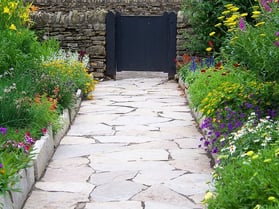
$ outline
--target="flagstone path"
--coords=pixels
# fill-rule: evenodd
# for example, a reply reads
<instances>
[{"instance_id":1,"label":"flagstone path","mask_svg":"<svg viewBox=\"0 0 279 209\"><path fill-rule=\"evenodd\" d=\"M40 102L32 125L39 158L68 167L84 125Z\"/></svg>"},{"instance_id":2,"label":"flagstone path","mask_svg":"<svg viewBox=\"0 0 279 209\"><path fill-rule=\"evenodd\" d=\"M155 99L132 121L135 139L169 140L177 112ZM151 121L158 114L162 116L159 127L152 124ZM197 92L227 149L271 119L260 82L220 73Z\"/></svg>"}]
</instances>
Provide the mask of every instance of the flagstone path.
<instances>
[{"instance_id":1,"label":"flagstone path","mask_svg":"<svg viewBox=\"0 0 279 209\"><path fill-rule=\"evenodd\" d=\"M63 138L52 159L43 177L36 183L32 192L23 209L199 209L203 208L201 202L208 187L207 183L211 177L210 161L205 152L198 148L200 135L185 99L183 92L175 81L168 81L166 75L161 73L149 74L144 78L144 74L134 74L133 78L125 78L125 74L119 74L117 80L105 81L98 84L94 93L94 100L82 102L79 112L67 135Z\"/></svg>"}]
</instances>

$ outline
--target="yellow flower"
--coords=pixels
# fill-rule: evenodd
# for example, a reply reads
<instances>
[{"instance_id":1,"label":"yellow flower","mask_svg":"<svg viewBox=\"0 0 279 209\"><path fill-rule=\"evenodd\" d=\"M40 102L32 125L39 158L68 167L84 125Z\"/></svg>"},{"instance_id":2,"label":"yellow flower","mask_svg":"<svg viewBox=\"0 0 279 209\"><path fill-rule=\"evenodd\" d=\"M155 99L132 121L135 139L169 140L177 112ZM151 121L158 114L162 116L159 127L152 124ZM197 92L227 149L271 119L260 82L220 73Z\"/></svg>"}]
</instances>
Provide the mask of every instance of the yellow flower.
<instances>
[{"instance_id":1,"label":"yellow flower","mask_svg":"<svg viewBox=\"0 0 279 209\"><path fill-rule=\"evenodd\" d=\"M229 14L231 12L228 10L224 11L223 10L222 14L225 15Z\"/></svg>"},{"instance_id":2,"label":"yellow flower","mask_svg":"<svg viewBox=\"0 0 279 209\"><path fill-rule=\"evenodd\" d=\"M11 15L11 11L8 7L4 7L3 13L6 14L7 14Z\"/></svg>"},{"instance_id":3,"label":"yellow flower","mask_svg":"<svg viewBox=\"0 0 279 209\"><path fill-rule=\"evenodd\" d=\"M224 16L220 16L216 19L221 20L222 20L226 17Z\"/></svg>"},{"instance_id":4,"label":"yellow flower","mask_svg":"<svg viewBox=\"0 0 279 209\"><path fill-rule=\"evenodd\" d=\"M261 34L260 35L260 36L265 37L267 35L263 33Z\"/></svg>"},{"instance_id":5,"label":"yellow flower","mask_svg":"<svg viewBox=\"0 0 279 209\"><path fill-rule=\"evenodd\" d=\"M215 34L214 30L213 32L209 33L209 36L214 36Z\"/></svg>"},{"instance_id":6,"label":"yellow flower","mask_svg":"<svg viewBox=\"0 0 279 209\"><path fill-rule=\"evenodd\" d=\"M207 48L206 49L207 53L208 52L212 51L212 49L213 48L209 47Z\"/></svg>"},{"instance_id":7,"label":"yellow flower","mask_svg":"<svg viewBox=\"0 0 279 209\"><path fill-rule=\"evenodd\" d=\"M254 25L257 27L265 24L265 22L260 22Z\"/></svg>"},{"instance_id":8,"label":"yellow flower","mask_svg":"<svg viewBox=\"0 0 279 209\"><path fill-rule=\"evenodd\" d=\"M217 27L221 27L222 25L222 23L218 23L214 26Z\"/></svg>"},{"instance_id":9,"label":"yellow flower","mask_svg":"<svg viewBox=\"0 0 279 209\"><path fill-rule=\"evenodd\" d=\"M208 191L205 195L205 196L202 202L204 204L206 204L208 200L212 199L213 197L213 193L209 192Z\"/></svg>"},{"instance_id":10,"label":"yellow flower","mask_svg":"<svg viewBox=\"0 0 279 209\"><path fill-rule=\"evenodd\" d=\"M253 11L252 14L255 15L260 15L262 13L259 11Z\"/></svg>"},{"instance_id":11,"label":"yellow flower","mask_svg":"<svg viewBox=\"0 0 279 209\"><path fill-rule=\"evenodd\" d=\"M254 11L255 10L259 9L259 6L254 6L252 7Z\"/></svg>"},{"instance_id":12,"label":"yellow flower","mask_svg":"<svg viewBox=\"0 0 279 209\"><path fill-rule=\"evenodd\" d=\"M228 4L224 5L226 8L230 8L234 5L232 4Z\"/></svg>"},{"instance_id":13,"label":"yellow flower","mask_svg":"<svg viewBox=\"0 0 279 209\"><path fill-rule=\"evenodd\" d=\"M272 161L271 159L266 159L265 158L264 163L268 163Z\"/></svg>"},{"instance_id":14,"label":"yellow flower","mask_svg":"<svg viewBox=\"0 0 279 209\"><path fill-rule=\"evenodd\" d=\"M253 161L254 160L258 159L259 156L257 155L253 155L255 156L252 156Z\"/></svg>"},{"instance_id":15,"label":"yellow flower","mask_svg":"<svg viewBox=\"0 0 279 209\"><path fill-rule=\"evenodd\" d=\"M248 16L248 13L244 13L240 14L241 17L245 17Z\"/></svg>"},{"instance_id":16,"label":"yellow flower","mask_svg":"<svg viewBox=\"0 0 279 209\"><path fill-rule=\"evenodd\" d=\"M261 207L262 206L258 204L252 209L260 209Z\"/></svg>"},{"instance_id":17,"label":"yellow flower","mask_svg":"<svg viewBox=\"0 0 279 209\"><path fill-rule=\"evenodd\" d=\"M253 151L249 151L246 153L247 156L251 156L255 153Z\"/></svg>"},{"instance_id":18,"label":"yellow flower","mask_svg":"<svg viewBox=\"0 0 279 209\"><path fill-rule=\"evenodd\" d=\"M15 25L14 24L10 24L12 25L8 28L11 30L15 30L16 32L17 29Z\"/></svg>"},{"instance_id":19,"label":"yellow flower","mask_svg":"<svg viewBox=\"0 0 279 209\"><path fill-rule=\"evenodd\" d=\"M229 9L234 12L235 12L239 10L239 8L237 7L233 7Z\"/></svg>"},{"instance_id":20,"label":"yellow flower","mask_svg":"<svg viewBox=\"0 0 279 209\"><path fill-rule=\"evenodd\" d=\"M268 197L268 200L272 202L275 202L276 200L277 199L273 196L269 196L271 197Z\"/></svg>"}]
</instances>

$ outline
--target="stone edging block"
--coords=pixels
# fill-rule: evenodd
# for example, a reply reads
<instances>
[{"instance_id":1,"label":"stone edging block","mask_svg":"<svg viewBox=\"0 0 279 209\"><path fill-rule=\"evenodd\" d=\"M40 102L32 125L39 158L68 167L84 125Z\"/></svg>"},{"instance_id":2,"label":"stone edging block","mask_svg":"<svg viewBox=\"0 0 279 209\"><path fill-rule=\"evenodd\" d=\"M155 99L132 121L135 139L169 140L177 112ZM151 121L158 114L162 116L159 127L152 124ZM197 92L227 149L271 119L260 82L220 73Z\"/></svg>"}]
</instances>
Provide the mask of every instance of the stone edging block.
<instances>
[{"instance_id":1,"label":"stone edging block","mask_svg":"<svg viewBox=\"0 0 279 209\"><path fill-rule=\"evenodd\" d=\"M71 123L74 119L78 111L82 101L80 96L79 96L73 108L69 110L67 109L64 110L62 116L61 114L61 119L62 127L57 133L53 134L51 126L48 129L48 133L40 138L34 145L34 151L33 149L34 158L32 162L30 163L30 167L20 170L18 174L19 181L16 184L14 188L18 188L22 191L20 192L11 191L4 195L0 195L0 209L21 209L23 206L36 180L39 180L42 176L51 158L54 153L55 149L59 144L64 135L66 134L69 128Z\"/></svg>"}]
</instances>

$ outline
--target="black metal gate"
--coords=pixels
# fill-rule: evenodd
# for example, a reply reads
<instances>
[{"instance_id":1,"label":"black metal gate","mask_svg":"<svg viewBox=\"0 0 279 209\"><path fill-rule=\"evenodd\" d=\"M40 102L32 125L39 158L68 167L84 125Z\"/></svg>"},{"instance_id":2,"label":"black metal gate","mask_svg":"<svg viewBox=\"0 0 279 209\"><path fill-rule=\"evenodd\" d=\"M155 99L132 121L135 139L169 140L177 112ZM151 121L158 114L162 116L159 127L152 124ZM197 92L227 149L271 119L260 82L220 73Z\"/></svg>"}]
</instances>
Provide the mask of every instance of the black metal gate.
<instances>
[{"instance_id":1,"label":"black metal gate","mask_svg":"<svg viewBox=\"0 0 279 209\"><path fill-rule=\"evenodd\" d=\"M107 34L106 38L107 64L107 70L106 72L108 76L115 77L117 71L155 71L168 72L169 78L173 78L176 72L176 69L174 60L176 56L176 13L166 13L161 16L123 16L109 12L107 16Z\"/></svg>"}]
</instances>

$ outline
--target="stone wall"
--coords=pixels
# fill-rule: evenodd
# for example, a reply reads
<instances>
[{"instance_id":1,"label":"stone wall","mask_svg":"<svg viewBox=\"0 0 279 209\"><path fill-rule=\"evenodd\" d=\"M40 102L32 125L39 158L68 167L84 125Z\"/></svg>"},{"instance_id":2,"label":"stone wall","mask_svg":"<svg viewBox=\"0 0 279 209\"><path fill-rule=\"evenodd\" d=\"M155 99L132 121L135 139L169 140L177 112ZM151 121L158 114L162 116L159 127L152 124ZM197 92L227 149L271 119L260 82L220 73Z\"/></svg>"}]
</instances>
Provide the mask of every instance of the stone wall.
<instances>
[{"instance_id":1,"label":"stone wall","mask_svg":"<svg viewBox=\"0 0 279 209\"><path fill-rule=\"evenodd\" d=\"M62 48L77 51L85 51L90 56L90 70L97 79L105 76L106 64L106 23L105 25L107 11L119 12L123 15L142 15L146 16L155 15L161 15L165 12L174 12L178 14L178 21L177 26L178 30L177 41L177 53L178 57L184 53L182 45L184 41L183 40L182 32L188 28L188 26L184 18L179 11L181 6L181 0L33 0L33 4L40 8L37 12L33 14L33 19L35 23L34 28L35 30L40 32L41 36L45 39L50 37L54 37L60 41Z\"/></svg>"}]
</instances>

